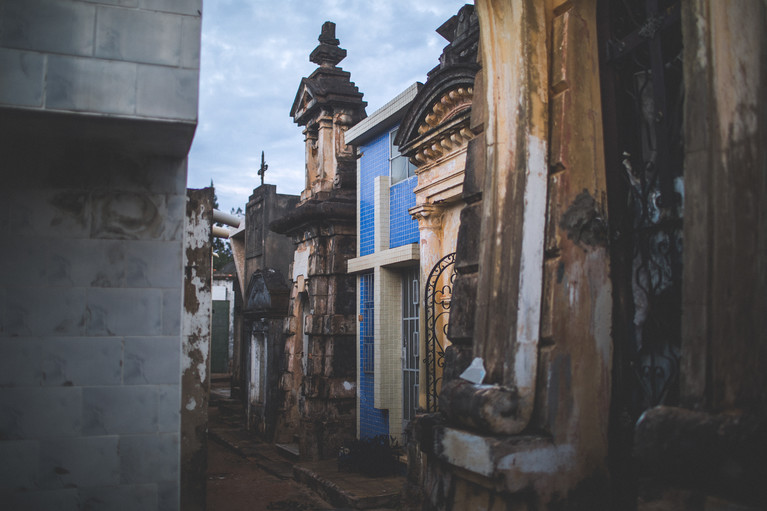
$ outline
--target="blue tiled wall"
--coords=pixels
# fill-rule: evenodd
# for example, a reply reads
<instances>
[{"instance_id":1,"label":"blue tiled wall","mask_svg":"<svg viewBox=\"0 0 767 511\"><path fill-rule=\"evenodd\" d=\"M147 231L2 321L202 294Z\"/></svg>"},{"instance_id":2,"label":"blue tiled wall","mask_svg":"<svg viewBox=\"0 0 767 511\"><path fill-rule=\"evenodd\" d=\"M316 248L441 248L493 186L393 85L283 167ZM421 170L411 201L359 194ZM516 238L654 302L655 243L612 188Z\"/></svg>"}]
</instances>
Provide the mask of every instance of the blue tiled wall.
<instances>
[{"instance_id":1,"label":"blue tiled wall","mask_svg":"<svg viewBox=\"0 0 767 511\"><path fill-rule=\"evenodd\" d=\"M418 223L407 211L416 205L415 194L412 192L417 184L417 177L413 176L390 187L390 249L407 244L419 242L419 236Z\"/></svg>"},{"instance_id":2,"label":"blue tiled wall","mask_svg":"<svg viewBox=\"0 0 767 511\"><path fill-rule=\"evenodd\" d=\"M362 155L360 159L360 203L359 207L360 229L359 245L360 249L360 256L368 255L374 252L374 181L376 177L388 175L389 169L389 151L388 130L367 144L360 147Z\"/></svg>"},{"instance_id":3,"label":"blue tiled wall","mask_svg":"<svg viewBox=\"0 0 767 511\"><path fill-rule=\"evenodd\" d=\"M374 328L373 315L374 311L373 292L373 272L360 275L360 310L363 320L360 324L360 337L361 369L359 377L360 425L360 438L368 438L383 434L388 436L388 411L374 408L374 379L375 375L373 364L374 357L372 352L373 348Z\"/></svg>"}]
</instances>

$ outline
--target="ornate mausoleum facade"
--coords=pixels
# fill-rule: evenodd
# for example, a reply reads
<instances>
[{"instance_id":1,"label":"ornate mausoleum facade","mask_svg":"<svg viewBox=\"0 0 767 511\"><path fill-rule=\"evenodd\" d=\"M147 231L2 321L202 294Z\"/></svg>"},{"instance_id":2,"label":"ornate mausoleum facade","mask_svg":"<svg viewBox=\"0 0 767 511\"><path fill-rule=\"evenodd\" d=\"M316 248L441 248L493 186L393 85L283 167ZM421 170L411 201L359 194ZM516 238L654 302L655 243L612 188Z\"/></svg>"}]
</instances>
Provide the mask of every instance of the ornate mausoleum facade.
<instances>
[{"instance_id":1,"label":"ornate mausoleum facade","mask_svg":"<svg viewBox=\"0 0 767 511\"><path fill-rule=\"evenodd\" d=\"M470 120L475 78L478 70L477 55L479 32L478 21L472 5L466 5L436 30L448 42L439 59L440 64L428 73L426 82L412 102L402 122L395 141L401 151L416 167L417 184L414 189L415 205L408 211L418 222L419 231L421 327L419 352L421 356L421 369L419 373L419 408L428 412L436 411L443 373L445 348L450 345L448 326L455 276L456 246L462 210L466 203L463 194L468 143L474 135L470 129Z\"/></svg>"},{"instance_id":2,"label":"ornate mausoleum facade","mask_svg":"<svg viewBox=\"0 0 767 511\"><path fill-rule=\"evenodd\" d=\"M342 442L354 437L356 417L355 336L355 279L346 273L346 262L356 253L355 205L355 150L345 144L344 134L349 127L365 117L365 103L360 92L350 79L350 74L336 66L346 55L335 36L335 24L328 22L323 25L318 45L311 53L310 60L320 66L309 76L302 79L291 112L294 121L304 128L306 147L306 186L295 209L271 224L272 230L292 236L296 245L289 277L291 281L289 309L285 325L285 364L279 383L283 398L275 429L275 441L299 453L302 458L321 459L335 456Z\"/></svg>"},{"instance_id":3,"label":"ornate mausoleum facade","mask_svg":"<svg viewBox=\"0 0 767 511\"><path fill-rule=\"evenodd\" d=\"M481 70L474 85L468 152L462 196L467 205L461 213L447 350L438 412L417 417L409 462L411 488L423 491L423 509L552 510L567 509L760 509L767 500L764 488L766 354L764 225L766 112L764 2L592 1L477 0ZM460 377L470 364L482 364L487 374L480 382Z\"/></svg>"}]
</instances>

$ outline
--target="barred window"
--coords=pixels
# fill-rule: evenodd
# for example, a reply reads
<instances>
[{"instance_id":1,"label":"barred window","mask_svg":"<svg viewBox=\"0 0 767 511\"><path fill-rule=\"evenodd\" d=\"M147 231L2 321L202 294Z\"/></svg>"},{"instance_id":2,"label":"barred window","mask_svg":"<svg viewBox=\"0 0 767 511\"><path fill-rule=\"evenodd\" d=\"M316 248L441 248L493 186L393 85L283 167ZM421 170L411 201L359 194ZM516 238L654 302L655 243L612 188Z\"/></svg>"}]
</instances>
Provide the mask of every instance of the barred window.
<instances>
[{"instance_id":1,"label":"barred window","mask_svg":"<svg viewBox=\"0 0 767 511\"><path fill-rule=\"evenodd\" d=\"M361 347L361 358L362 372L367 373L374 373L374 304L373 297L374 287L373 272L360 275L360 307L361 321L360 325Z\"/></svg>"}]
</instances>

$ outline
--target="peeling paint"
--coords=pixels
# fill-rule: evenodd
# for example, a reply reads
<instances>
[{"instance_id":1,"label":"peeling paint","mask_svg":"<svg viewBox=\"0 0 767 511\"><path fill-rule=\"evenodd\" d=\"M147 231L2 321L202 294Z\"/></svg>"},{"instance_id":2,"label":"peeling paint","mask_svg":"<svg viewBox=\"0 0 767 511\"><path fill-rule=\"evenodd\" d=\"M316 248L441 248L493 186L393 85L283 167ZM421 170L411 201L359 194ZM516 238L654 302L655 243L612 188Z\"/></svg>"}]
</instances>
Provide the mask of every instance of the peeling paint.
<instances>
[{"instance_id":1,"label":"peeling paint","mask_svg":"<svg viewBox=\"0 0 767 511\"><path fill-rule=\"evenodd\" d=\"M513 478L513 474L518 474L522 473L529 474L533 473L542 474L554 474L570 470L575 466L576 460L576 451L573 445L555 445L557 446L543 447L532 450L514 453L501 458L498 464L498 469L511 472L511 474L507 474L507 478Z\"/></svg>"},{"instance_id":2,"label":"peeling paint","mask_svg":"<svg viewBox=\"0 0 767 511\"><path fill-rule=\"evenodd\" d=\"M292 278L294 282L297 281L298 277L302 275L304 276L308 275L309 250L303 247L299 247L295 252L294 256Z\"/></svg>"},{"instance_id":3,"label":"peeling paint","mask_svg":"<svg viewBox=\"0 0 767 511\"><path fill-rule=\"evenodd\" d=\"M543 258L546 214L545 216L548 176L548 170L546 161L547 147L546 141L528 134L527 142L528 156L528 172L524 194L524 200L526 205L524 217L519 275L519 290L517 320L516 349L514 360L514 383L520 393L520 416L525 417L531 409L534 398L537 352L540 328L540 316L543 270Z\"/></svg>"},{"instance_id":4,"label":"peeling paint","mask_svg":"<svg viewBox=\"0 0 767 511\"><path fill-rule=\"evenodd\" d=\"M446 429L441 443L443 456L452 464L457 466L488 477L492 475L494 470L491 453L488 444L483 437L452 429Z\"/></svg>"},{"instance_id":5,"label":"peeling paint","mask_svg":"<svg viewBox=\"0 0 767 511\"><path fill-rule=\"evenodd\" d=\"M708 62L706 50L707 50L707 45L703 42L707 40L706 36L708 29L706 19L702 16L698 16L696 19L696 24L697 40L700 42L697 46L696 59L698 65L701 69L707 67Z\"/></svg>"},{"instance_id":6,"label":"peeling paint","mask_svg":"<svg viewBox=\"0 0 767 511\"><path fill-rule=\"evenodd\" d=\"M612 316L612 287L602 268L605 256L597 251L588 256L587 265L589 269L590 285L591 289L595 289L597 293L594 302L591 323L596 346L605 367L610 367L612 359L612 338L611 334Z\"/></svg>"},{"instance_id":7,"label":"peeling paint","mask_svg":"<svg viewBox=\"0 0 767 511\"><path fill-rule=\"evenodd\" d=\"M212 305L211 281L212 268L211 222L213 190L208 188L199 190L187 190L186 219L184 230L184 304L181 317L182 325L181 362L182 375L181 402L181 460L182 470L181 481L182 508L184 495L196 495L201 484L204 488L205 475L208 410L210 338L210 329Z\"/></svg>"}]
</instances>

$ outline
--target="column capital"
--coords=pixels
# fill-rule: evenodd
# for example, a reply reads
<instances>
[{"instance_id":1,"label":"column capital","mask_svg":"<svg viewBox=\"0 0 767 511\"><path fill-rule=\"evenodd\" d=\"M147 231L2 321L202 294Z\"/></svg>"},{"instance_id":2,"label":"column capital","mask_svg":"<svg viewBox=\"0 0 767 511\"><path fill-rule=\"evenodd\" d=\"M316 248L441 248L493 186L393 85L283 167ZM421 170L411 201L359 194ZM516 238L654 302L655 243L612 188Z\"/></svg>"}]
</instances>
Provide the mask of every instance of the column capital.
<instances>
[{"instance_id":1,"label":"column capital","mask_svg":"<svg viewBox=\"0 0 767 511\"><path fill-rule=\"evenodd\" d=\"M433 204L424 204L415 206L408 211L411 216L419 222L419 229L441 230L444 208Z\"/></svg>"}]
</instances>

